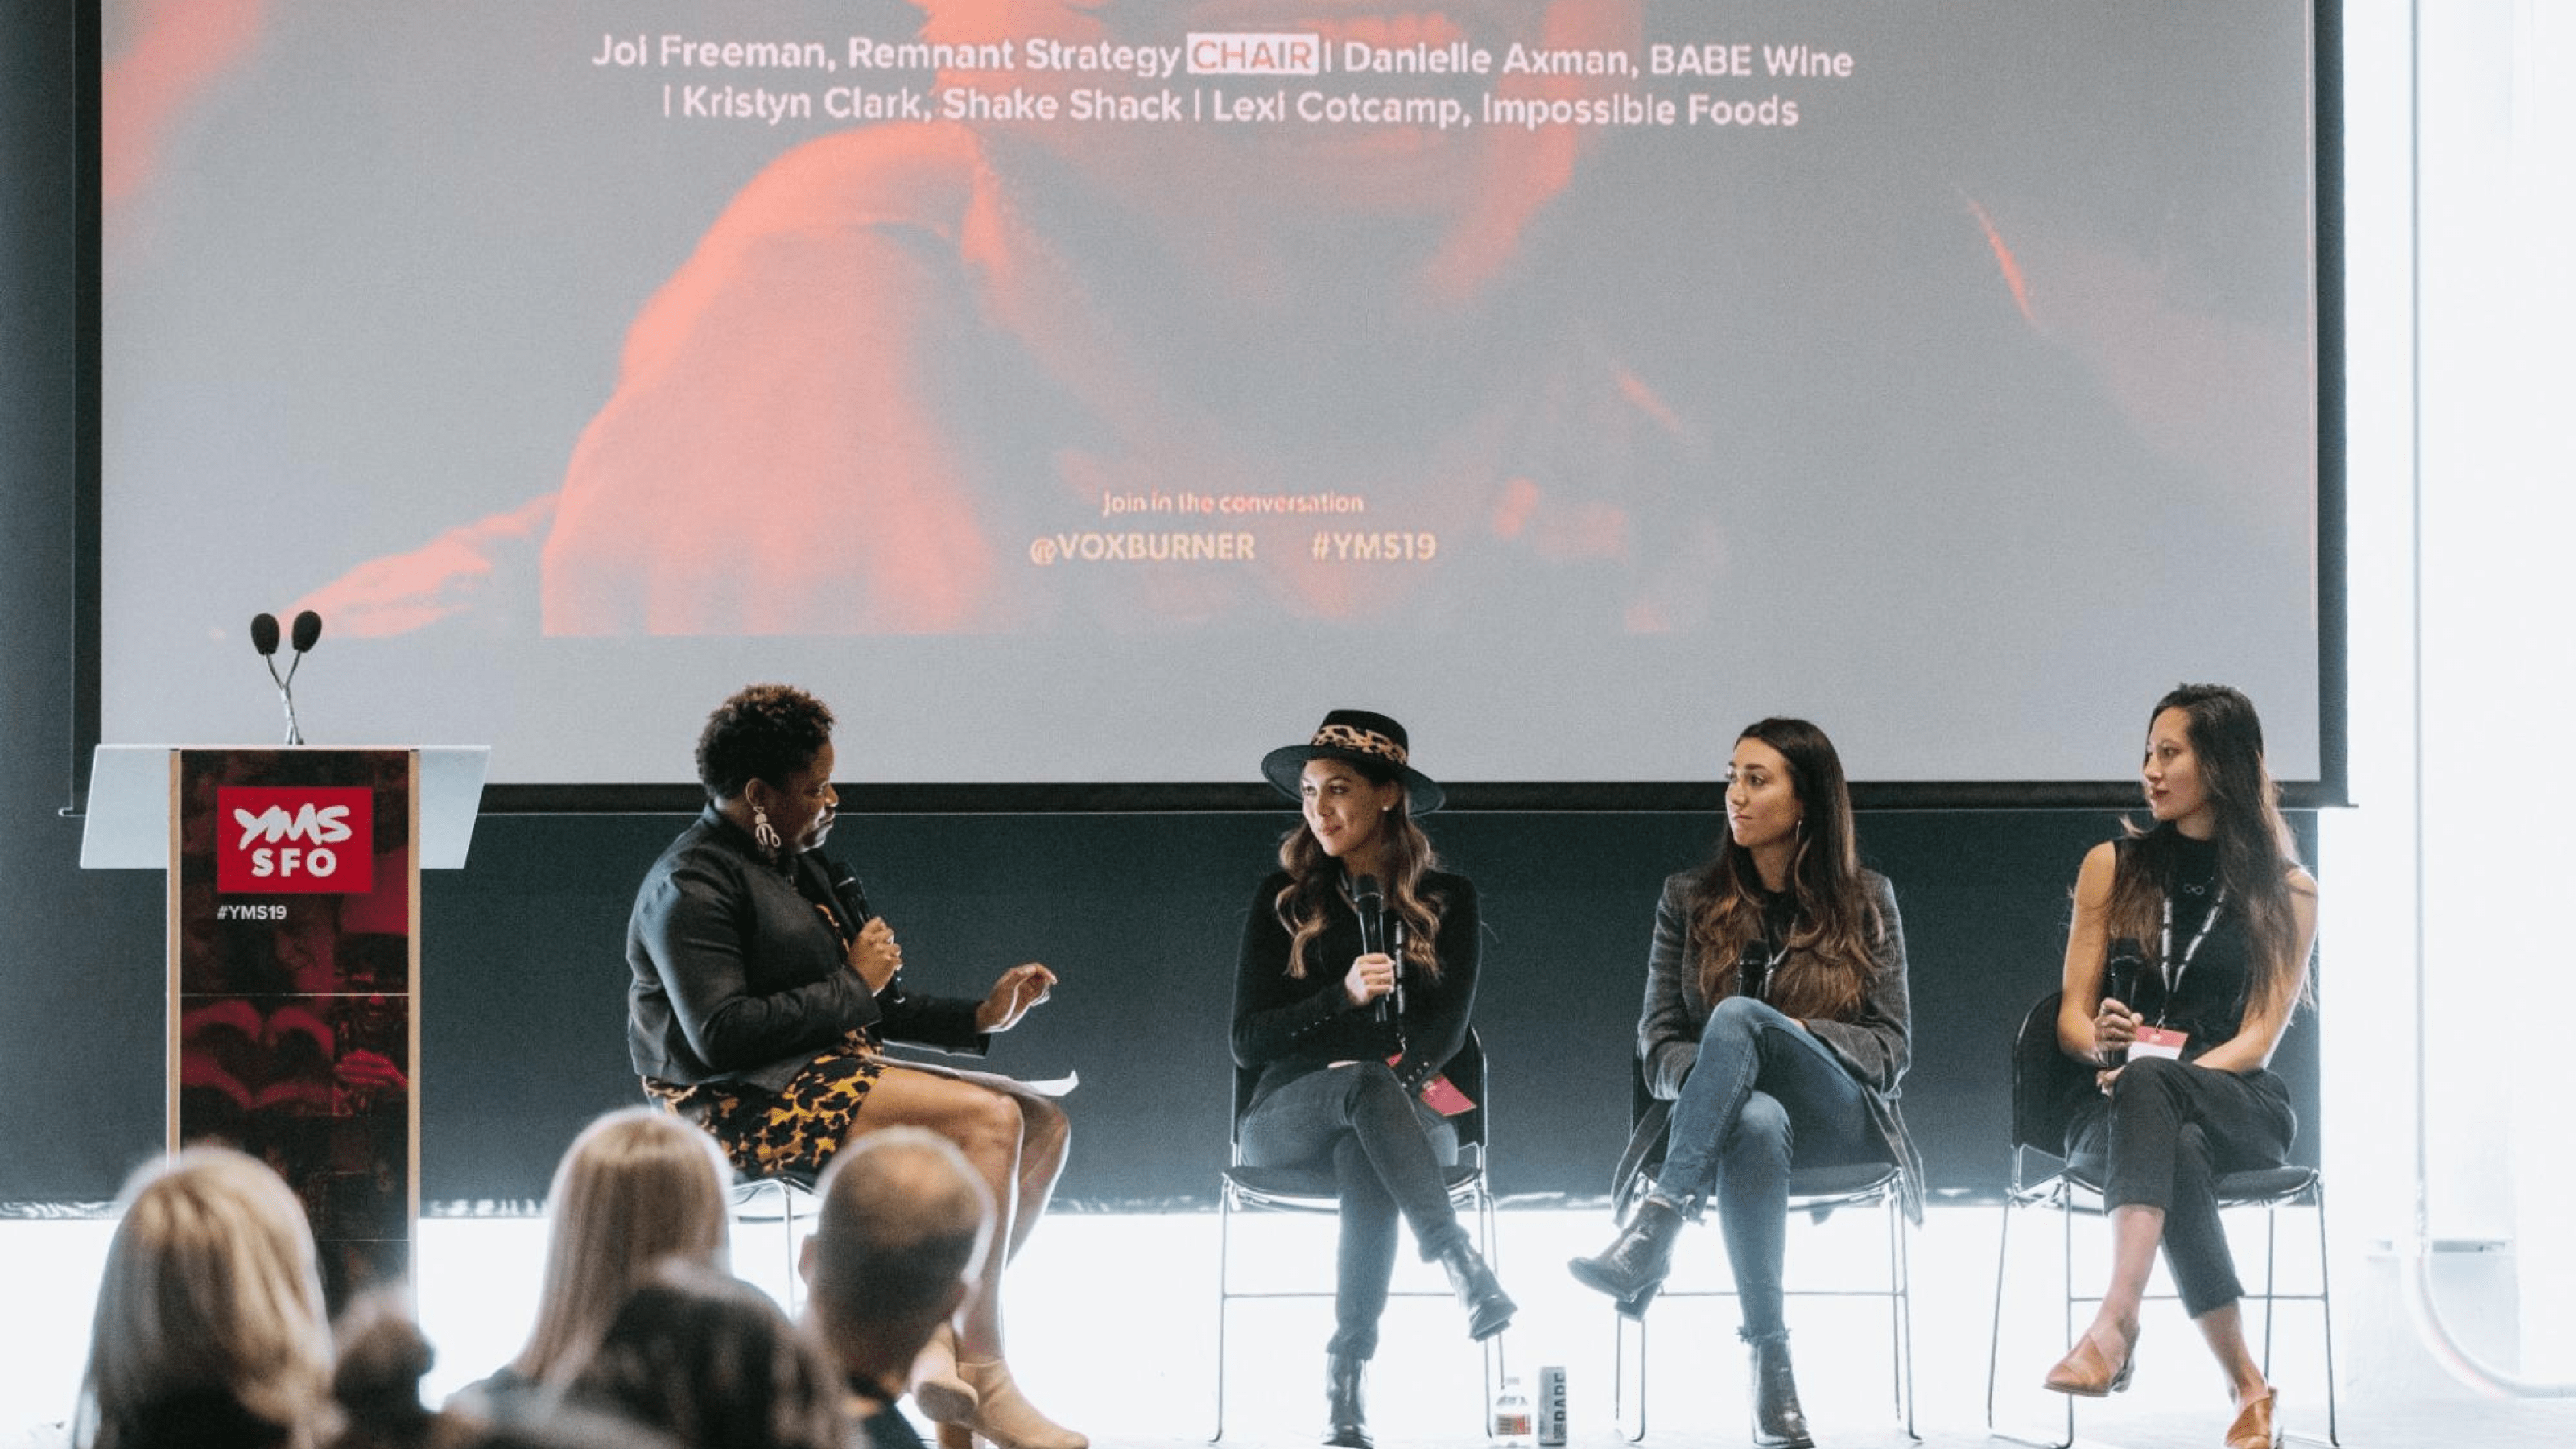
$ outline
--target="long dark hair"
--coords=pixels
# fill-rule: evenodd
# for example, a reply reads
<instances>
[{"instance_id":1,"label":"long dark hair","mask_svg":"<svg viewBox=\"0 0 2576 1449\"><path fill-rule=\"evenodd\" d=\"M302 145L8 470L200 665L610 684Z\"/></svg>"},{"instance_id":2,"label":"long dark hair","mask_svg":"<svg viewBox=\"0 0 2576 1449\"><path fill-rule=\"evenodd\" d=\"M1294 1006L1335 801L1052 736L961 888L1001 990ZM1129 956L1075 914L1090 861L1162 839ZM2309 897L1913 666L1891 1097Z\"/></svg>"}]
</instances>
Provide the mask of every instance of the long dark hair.
<instances>
[{"instance_id":1,"label":"long dark hair","mask_svg":"<svg viewBox=\"0 0 2576 1449\"><path fill-rule=\"evenodd\" d=\"M624 1299L595 1350L575 1370L563 1390L569 1402L617 1412L703 1449L837 1449L847 1441L842 1379L818 1344L797 1329L763 1292L701 1265L676 1260L664 1265Z\"/></svg>"},{"instance_id":2,"label":"long dark hair","mask_svg":"<svg viewBox=\"0 0 2576 1449\"><path fill-rule=\"evenodd\" d=\"M1837 753L1823 730L1804 720L1772 717L1748 726L1736 738L1761 740L1782 755L1804 816L1789 878L1795 909L1784 958L1765 985L1765 996L1777 1009L1795 1017L1843 1020L1855 1016L1876 971L1873 948L1884 929L1876 904L1862 887L1847 783ZM1723 830L1717 854L1692 880L1691 940L1701 993L1712 1003L1734 992L1742 950L1763 929L1764 889L1753 855Z\"/></svg>"},{"instance_id":3,"label":"long dark hair","mask_svg":"<svg viewBox=\"0 0 2576 1449\"><path fill-rule=\"evenodd\" d=\"M2290 881L2299 864L2294 842L2278 805L2279 789L2267 770L2260 720L2249 698L2231 686L2186 683L2163 696L2150 713L2148 732L2166 710L2181 709L2203 792L2215 818L2219 884L2242 911L2249 943L2247 1009L2269 1011L2296 988L2305 997L2300 961L2291 959L2299 937ZM2158 931L2179 832L2169 827L2146 827L2123 821L2133 845L2120 853L2104 920L2110 937L2146 941Z\"/></svg>"},{"instance_id":4,"label":"long dark hair","mask_svg":"<svg viewBox=\"0 0 2576 1449\"><path fill-rule=\"evenodd\" d=\"M1435 947L1441 917L1421 892L1422 878L1439 864L1434 846L1411 814L1405 786L1392 774L1355 757L1346 763L1375 784L1395 784L1396 804L1383 816L1384 848L1389 877L1382 883L1390 910L1404 923L1403 962L1437 980L1440 969ZM1278 852L1279 864L1291 879L1273 901L1280 924L1291 933L1287 975L1301 979L1306 975L1309 946L1325 929L1329 900L1341 890L1342 873L1339 863L1326 854L1302 820L1282 837Z\"/></svg>"}]
</instances>

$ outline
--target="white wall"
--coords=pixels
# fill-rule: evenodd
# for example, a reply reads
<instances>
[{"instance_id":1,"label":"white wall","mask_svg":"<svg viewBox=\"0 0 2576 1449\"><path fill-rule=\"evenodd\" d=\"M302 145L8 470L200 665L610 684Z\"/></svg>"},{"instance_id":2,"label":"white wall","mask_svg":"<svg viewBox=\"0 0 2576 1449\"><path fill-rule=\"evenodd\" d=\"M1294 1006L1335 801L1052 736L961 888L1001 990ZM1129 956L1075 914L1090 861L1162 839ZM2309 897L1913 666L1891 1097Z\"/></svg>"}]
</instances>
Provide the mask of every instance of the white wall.
<instances>
[{"instance_id":1,"label":"white wall","mask_svg":"<svg viewBox=\"0 0 2576 1449\"><path fill-rule=\"evenodd\" d=\"M2576 310L2567 264L2575 218L2576 111L2564 76L2576 62L2576 6L2560 0L2354 0L2346 6L2353 782L2360 810L2327 818L2323 841L2330 1007L2328 1156L2345 1241L2405 1240L2415 1231L2414 1072L2418 858L2429 1071L2426 1224L2434 1238L2499 1240L2510 1258L2441 1260L2444 1316L2471 1349L2530 1379L2576 1379L2576 1248L2564 1230L2572 1201L2564 1051L2554 1024L2573 962L2561 904L2571 891L2568 703L2576 698L2568 526L2576 456L2568 441L2576 378L2565 353ZM2420 656L2412 564L2420 544Z\"/></svg>"}]
</instances>

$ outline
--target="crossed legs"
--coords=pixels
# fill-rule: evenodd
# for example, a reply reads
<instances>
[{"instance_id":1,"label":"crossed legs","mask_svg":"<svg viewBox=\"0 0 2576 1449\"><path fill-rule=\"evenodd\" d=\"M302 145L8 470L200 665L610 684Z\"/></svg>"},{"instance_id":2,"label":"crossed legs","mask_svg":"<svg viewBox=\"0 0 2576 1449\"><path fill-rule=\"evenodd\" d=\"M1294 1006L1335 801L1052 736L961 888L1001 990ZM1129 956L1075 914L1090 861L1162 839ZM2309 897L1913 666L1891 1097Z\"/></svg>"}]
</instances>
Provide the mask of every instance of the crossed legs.
<instances>
[{"instance_id":1,"label":"crossed legs","mask_svg":"<svg viewBox=\"0 0 2576 1449\"><path fill-rule=\"evenodd\" d=\"M2114 1080L2107 1101L2080 1117L2069 1148L2077 1162L2103 1166L2112 1232L2112 1271L2095 1318L2049 1378L2049 1388L2090 1395L2123 1386L2139 1330L2139 1311L2155 1258L2162 1249L2180 1297L2228 1380L2239 1411L2269 1396L2269 1387L2244 1338L2236 1277L2217 1210L2216 1178L2222 1167L2284 1161L2295 1123L2269 1074L2237 1075L2156 1057L2130 1062Z\"/></svg>"}]
</instances>

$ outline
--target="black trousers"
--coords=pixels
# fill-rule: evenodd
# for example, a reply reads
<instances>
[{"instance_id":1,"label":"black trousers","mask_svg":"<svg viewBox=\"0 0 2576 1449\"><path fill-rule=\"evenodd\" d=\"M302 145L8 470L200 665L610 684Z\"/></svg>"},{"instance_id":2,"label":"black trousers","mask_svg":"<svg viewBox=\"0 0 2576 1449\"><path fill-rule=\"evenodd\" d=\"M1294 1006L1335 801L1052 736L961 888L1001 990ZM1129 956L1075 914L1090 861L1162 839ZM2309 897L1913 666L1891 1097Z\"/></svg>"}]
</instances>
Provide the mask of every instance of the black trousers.
<instances>
[{"instance_id":1,"label":"black trousers","mask_svg":"<svg viewBox=\"0 0 2576 1449\"><path fill-rule=\"evenodd\" d=\"M1393 1271L1399 1217L1410 1224L1426 1261L1465 1236L1447 1192L1442 1169L1457 1160L1456 1132L1438 1113L1410 1097L1387 1065L1373 1061L1308 1073L1278 1087L1252 1107L1241 1124L1239 1140L1245 1166L1329 1169L1337 1181L1340 1202L1335 1332L1328 1351L1361 1359L1373 1357Z\"/></svg>"},{"instance_id":2,"label":"black trousers","mask_svg":"<svg viewBox=\"0 0 2576 1449\"><path fill-rule=\"evenodd\" d=\"M2279 1166L2286 1161L2297 1123L2283 1083L2266 1069L2242 1074L2196 1067L2170 1058L2137 1058L2125 1065L2107 1098L2094 1094L2080 1104L2068 1131L2068 1159L2078 1173L2103 1182L2106 1206L2151 1206L2165 1211L2162 1251L2185 1310L2193 1318L2235 1302L2242 1294L2218 1212L2214 1181L2220 1174Z\"/></svg>"}]
</instances>

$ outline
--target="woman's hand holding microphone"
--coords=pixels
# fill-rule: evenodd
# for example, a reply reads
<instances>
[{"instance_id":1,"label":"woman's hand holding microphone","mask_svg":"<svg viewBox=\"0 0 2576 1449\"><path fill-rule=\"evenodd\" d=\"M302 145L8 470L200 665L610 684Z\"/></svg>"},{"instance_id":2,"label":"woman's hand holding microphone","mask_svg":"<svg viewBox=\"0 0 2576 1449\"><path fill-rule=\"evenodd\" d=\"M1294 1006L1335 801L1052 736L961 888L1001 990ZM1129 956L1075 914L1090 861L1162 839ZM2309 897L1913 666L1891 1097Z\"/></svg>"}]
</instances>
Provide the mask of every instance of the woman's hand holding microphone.
<instances>
[{"instance_id":1,"label":"woman's hand holding microphone","mask_svg":"<svg viewBox=\"0 0 2576 1449\"><path fill-rule=\"evenodd\" d=\"M870 918L846 948L846 959L852 970L861 977L871 994L882 992L902 965L902 952L884 918Z\"/></svg>"},{"instance_id":2,"label":"woman's hand holding microphone","mask_svg":"<svg viewBox=\"0 0 2576 1449\"><path fill-rule=\"evenodd\" d=\"M2143 1018L2116 998L2105 996L2098 1006L2093 1022L2096 1062L2104 1065L2096 1074L2097 1087L2107 1095L2121 1069L2120 1065L2112 1065L2116 1054L2125 1053L2134 1042Z\"/></svg>"},{"instance_id":3,"label":"woman's hand holding microphone","mask_svg":"<svg viewBox=\"0 0 2576 1449\"><path fill-rule=\"evenodd\" d=\"M1342 983L1343 995L1351 1008L1365 1007L1391 993L1395 988L1397 973L1395 960L1385 953L1370 953L1355 958Z\"/></svg>"}]
</instances>

